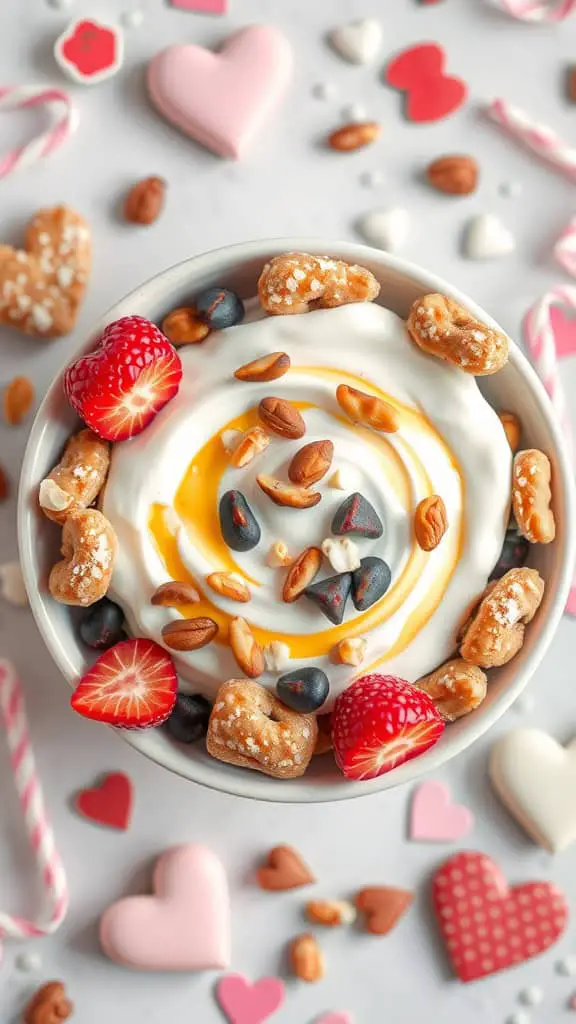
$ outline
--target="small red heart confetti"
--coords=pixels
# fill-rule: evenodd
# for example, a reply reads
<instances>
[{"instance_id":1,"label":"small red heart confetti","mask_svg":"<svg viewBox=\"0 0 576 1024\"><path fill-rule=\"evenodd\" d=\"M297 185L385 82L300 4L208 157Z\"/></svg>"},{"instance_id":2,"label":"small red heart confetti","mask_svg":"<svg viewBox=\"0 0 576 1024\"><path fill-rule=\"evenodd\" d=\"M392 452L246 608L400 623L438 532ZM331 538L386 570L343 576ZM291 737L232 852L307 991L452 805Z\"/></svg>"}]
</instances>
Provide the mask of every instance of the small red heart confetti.
<instances>
[{"instance_id":1,"label":"small red heart confetti","mask_svg":"<svg viewBox=\"0 0 576 1024\"><path fill-rule=\"evenodd\" d=\"M406 93L405 102L405 114L408 119L417 123L433 122L441 119L455 112L466 101L468 93L467 85L461 79L444 74L446 59L445 51L437 43L425 43L408 48L395 57L386 68L385 81L393 87Z\"/></svg>"},{"instance_id":2,"label":"small red heart confetti","mask_svg":"<svg viewBox=\"0 0 576 1024\"><path fill-rule=\"evenodd\" d=\"M133 787L130 778L122 772L115 772L105 775L97 786L79 791L75 796L74 805L77 812L94 823L121 830L126 830L129 825L131 816L133 799Z\"/></svg>"},{"instance_id":3,"label":"small red heart confetti","mask_svg":"<svg viewBox=\"0 0 576 1024\"><path fill-rule=\"evenodd\" d=\"M464 982L469 982L523 962L549 948L565 930L568 918L568 907L563 893L551 883L538 881L510 887L496 863L483 853L466 851L449 858L436 872L432 881L432 894L434 910L445 941L449 957L456 975Z\"/></svg>"}]
</instances>

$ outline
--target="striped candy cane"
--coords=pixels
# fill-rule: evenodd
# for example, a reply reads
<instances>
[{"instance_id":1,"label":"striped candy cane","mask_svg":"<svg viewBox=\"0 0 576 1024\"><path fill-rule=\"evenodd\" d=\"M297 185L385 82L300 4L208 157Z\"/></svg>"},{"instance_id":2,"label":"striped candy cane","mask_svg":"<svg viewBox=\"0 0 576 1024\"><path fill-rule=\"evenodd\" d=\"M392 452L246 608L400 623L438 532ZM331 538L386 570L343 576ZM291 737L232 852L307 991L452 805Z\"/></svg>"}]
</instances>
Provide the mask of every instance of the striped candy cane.
<instances>
[{"instance_id":1,"label":"striped candy cane","mask_svg":"<svg viewBox=\"0 0 576 1024\"><path fill-rule=\"evenodd\" d=\"M491 4L513 17L520 20L536 22L551 22L563 20L576 9L576 0L537 0L490 0Z\"/></svg>"},{"instance_id":2,"label":"striped candy cane","mask_svg":"<svg viewBox=\"0 0 576 1024\"><path fill-rule=\"evenodd\" d=\"M6 660L0 658L0 718L5 728L13 775L30 842L40 871L46 899L45 914L35 922L0 911L0 937L25 938L42 936L53 933L61 924L67 911L68 897L66 878L51 826L45 810L40 782L36 769L29 733L21 685L13 665Z\"/></svg>"},{"instance_id":3,"label":"striped candy cane","mask_svg":"<svg viewBox=\"0 0 576 1024\"><path fill-rule=\"evenodd\" d=\"M501 99L495 99L486 108L487 115L510 136L567 175L572 181L576 182L576 150L566 144L548 127L537 123L525 112Z\"/></svg>"},{"instance_id":4,"label":"striped candy cane","mask_svg":"<svg viewBox=\"0 0 576 1024\"><path fill-rule=\"evenodd\" d=\"M13 149L0 157L0 179L19 169L30 166L53 152L63 144L76 130L79 120L77 109L68 93L61 89L29 86L0 86L0 112L42 106L46 106L52 117L52 126L24 145Z\"/></svg>"}]
</instances>

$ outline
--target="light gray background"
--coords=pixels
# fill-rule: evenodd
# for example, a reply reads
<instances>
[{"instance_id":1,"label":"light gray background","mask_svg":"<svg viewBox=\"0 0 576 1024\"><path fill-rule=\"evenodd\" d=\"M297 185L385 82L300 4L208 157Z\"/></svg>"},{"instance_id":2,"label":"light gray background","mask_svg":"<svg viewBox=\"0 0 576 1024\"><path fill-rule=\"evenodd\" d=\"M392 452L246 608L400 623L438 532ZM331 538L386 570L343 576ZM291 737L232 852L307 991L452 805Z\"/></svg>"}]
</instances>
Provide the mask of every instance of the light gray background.
<instances>
[{"instance_id":1,"label":"light gray background","mask_svg":"<svg viewBox=\"0 0 576 1024\"><path fill-rule=\"evenodd\" d=\"M94 225L95 263L93 280L77 330L71 338L42 344L0 331L0 386L17 373L32 377L40 394L97 316L127 291L168 265L207 248L259 236L303 233L354 238L354 219L372 207L402 205L412 210L412 232L404 254L450 279L484 305L515 337L526 306L562 275L552 267L549 247L573 208L573 186L509 144L478 115L478 103L497 94L519 104L573 139L576 113L562 98L563 69L576 55L576 22L540 28L508 20L479 0L449 0L425 7L412 0L231 0L229 17L213 18L174 11L162 0L139 0L146 17L142 28L127 32L125 68L113 81L92 89L72 88L82 109L78 135L48 162L0 182L1 239L17 242L24 223L37 207L63 201L80 209ZM213 977L134 975L112 964L97 951L96 920L104 907L122 893L144 890L154 856L169 845L193 839L209 843L225 862L233 889L234 968L255 977L284 969L284 945L301 927L301 895L263 895L249 880L255 863L272 844L285 840L300 848L317 874L321 894L343 896L363 884L384 883L417 888L416 906L390 938L375 939L348 931L322 936L328 964L327 979L315 987L289 984L286 1008L273 1019L280 1024L307 1024L325 1009L348 1009L357 1024L415 1024L425 1019L446 1024L497 1024L518 1009L517 993L528 984L542 985L546 1001L529 1018L535 1022L559 1022L570 1017L566 1006L576 982L554 972L557 959L576 950L574 928L548 956L466 988L450 978L427 911L428 874L451 849L408 843L405 837L409 790L396 791L341 806L301 807L260 805L212 793L172 777L138 756L112 734L75 716L68 708L68 691L51 663L28 612L0 604L0 653L15 659L24 679L38 761L73 897L68 919L56 937L25 945L42 956L39 979L64 978L75 1001L79 1024L215 1024L221 1019L211 996ZM265 130L250 158L236 165L218 160L164 124L147 103L143 85L144 65L161 46L186 39L213 46L237 27L266 19L284 29L296 48L296 81L279 119ZM486 774L487 752L496 734L520 723L538 722L564 741L576 732L574 665L575 622L566 619L530 690L531 700L512 710L490 736L439 774L477 815L469 845L494 855L511 879L548 878L563 886L576 907L575 849L552 859L526 839L491 794ZM442 123L426 127L409 125L401 118L399 97L379 81L386 56L418 40L441 40L448 52L450 69L468 78L472 100L465 110ZM68 16L40 0L2 0L0 7L0 75L3 83L63 83L50 51ZM3 745L0 741L0 906L34 914L37 892ZM125 835L102 831L76 818L69 808L70 795L104 771L124 768L135 782L136 804L132 829ZM322 40L327 30L345 19L378 15L386 32L382 56L373 67L354 69L335 57ZM466 262L460 255L461 228L468 216L485 210L499 213L518 238L518 254L487 265ZM450 199L429 192L419 178L429 159L455 149L476 155L482 167L481 189L469 199ZM118 200L128 184L153 172L165 176L170 185L166 212L152 229L123 225L117 216ZM341 109L358 102L385 128L380 142L364 152L342 157L322 149L321 140L341 120ZM16 944L8 943L0 973L0 1024L10 1024L37 979L15 971ZM0 458L16 482L27 431L0 426ZM42 117L30 113L1 119L1 146L24 140ZM16 557L14 499L0 510L0 562ZM127 8L120 2L75 0L72 13L117 15ZM360 185L360 173L374 169L383 172L384 184L372 191ZM313 98L312 87L320 81L332 84L336 96L327 102ZM522 183L521 198L503 198L498 186L509 181ZM563 367L568 388L576 394L575 360Z\"/></svg>"}]
</instances>

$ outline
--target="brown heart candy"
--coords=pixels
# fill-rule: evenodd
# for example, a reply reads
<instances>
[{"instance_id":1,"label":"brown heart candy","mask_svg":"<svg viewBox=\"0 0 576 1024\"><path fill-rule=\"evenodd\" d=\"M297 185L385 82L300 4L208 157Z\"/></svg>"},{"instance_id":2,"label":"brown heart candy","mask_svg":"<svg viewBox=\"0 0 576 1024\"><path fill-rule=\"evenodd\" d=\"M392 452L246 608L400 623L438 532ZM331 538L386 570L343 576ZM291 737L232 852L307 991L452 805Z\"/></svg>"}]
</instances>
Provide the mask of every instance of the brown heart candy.
<instances>
[{"instance_id":1,"label":"brown heart candy","mask_svg":"<svg viewBox=\"0 0 576 1024\"><path fill-rule=\"evenodd\" d=\"M398 888L384 887L371 887L360 890L356 895L355 900L356 908L366 916L366 930L375 935L386 935L394 928L412 903L413 894L409 891Z\"/></svg>"},{"instance_id":2,"label":"brown heart candy","mask_svg":"<svg viewBox=\"0 0 576 1024\"><path fill-rule=\"evenodd\" d=\"M309 885L316 881L310 870L297 851L290 846L280 845L270 850L265 865L258 869L256 878L259 886L263 889L269 891L284 891Z\"/></svg>"}]
</instances>

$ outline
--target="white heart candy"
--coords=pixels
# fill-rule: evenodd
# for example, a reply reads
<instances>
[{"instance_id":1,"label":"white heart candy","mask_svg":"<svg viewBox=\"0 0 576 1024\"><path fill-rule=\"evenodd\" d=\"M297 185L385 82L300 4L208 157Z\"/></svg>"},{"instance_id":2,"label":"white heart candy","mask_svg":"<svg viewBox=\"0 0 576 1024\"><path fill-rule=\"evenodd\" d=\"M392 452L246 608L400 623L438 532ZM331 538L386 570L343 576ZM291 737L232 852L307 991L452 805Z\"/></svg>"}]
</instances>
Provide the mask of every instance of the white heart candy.
<instances>
[{"instance_id":1,"label":"white heart candy","mask_svg":"<svg viewBox=\"0 0 576 1024\"><path fill-rule=\"evenodd\" d=\"M485 260L492 259L509 254L515 250L516 246L514 237L510 230L504 225L495 214L481 214L471 219L466 228L464 239L464 252L469 259L478 260Z\"/></svg>"},{"instance_id":2,"label":"white heart candy","mask_svg":"<svg viewBox=\"0 0 576 1024\"><path fill-rule=\"evenodd\" d=\"M565 748L546 732L535 728L518 728L504 735L492 748L489 767L489 773L493 786L507 808L534 841L551 852L562 851L576 839L576 738Z\"/></svg>"},{"instance_id":3,"label":"white heart candy","mask_svg":"<svg viewBox=\"0 0 576 1024\"><path fill-rule=\"evenodd\" d=\"M393 208L386 210L374 210L361 217L357 225L360 232L370 244L382 249L390 251L395 251L403 245L409 233L410 221L410 216L407 210L402 208Z\"/></svg>"},{"instance_id":4,"label":"white heart candy","mask_svg":"<svg viewBox=\"0 0 576 1024\"><path fill-rule=\"evenodd\" d=\"M331 32L329 38L332 45L342 57L352 63L359 64L367 64L374 59L382 43L382 25L375 19L365 19L338 27Z\"/></svg>"}]
</instances>

